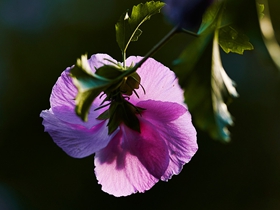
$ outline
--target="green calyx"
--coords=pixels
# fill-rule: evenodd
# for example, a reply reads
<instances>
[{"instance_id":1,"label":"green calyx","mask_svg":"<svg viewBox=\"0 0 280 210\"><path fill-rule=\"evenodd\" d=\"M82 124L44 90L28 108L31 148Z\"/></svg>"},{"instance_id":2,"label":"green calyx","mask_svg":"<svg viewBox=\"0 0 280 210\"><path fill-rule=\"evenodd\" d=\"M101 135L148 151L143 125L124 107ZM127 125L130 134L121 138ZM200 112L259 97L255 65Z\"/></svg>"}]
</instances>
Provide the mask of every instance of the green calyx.
<instances>
[{"instance_id":1,"label":"green calyx","mask_svg":"<svg viewBox=\"0 0 280 210\"><path fill-rule=\"evenodd\" d=\"M109 109L108 109L98 116L97 119L101 120L105 120L109 119L109 121L107 125L108 127L108 134L112 134L119 126L122 122L123 123L128 127L135 131L140 132L140 125L139 120L136 115L138 114L141 115L141 113L144 109L140 107L135 106L128 101L126 99L119 91L115 92L113 92L111 96L107 96L105 100L108 98L111 100Z\"/></svg>"},{"instance_id":2,"label":"green calyx","mask_svg":"<svg viewBox=\"0 0 280 210\"><path fill-rule=\"evenodd\" d=\"M136 115L141 113L144 109L140 107L135 106L127 100L134 92L137 97L140 97L134 89L139 89L140 86L142 87L144 92L145 92L144 88L140 84L141 78L135 71L127 76L117 81L108 87L103 91L106 95L106 97L101 104L99 108L95 109L97 110L109 105L109 109L108 109L98 116L97 119L101 120L105 120L109 119L108 125L108 134L112 134L119 126L122 122L128 127L135 131L140 132L140 125L139 120ZM115 68L104 66L96 70L96 74L103 77L110 79L114 79L122 75L125 70L121 68ZM109 102L105 105L102 105L106 102Z\"/></svg>"}]
</instances>

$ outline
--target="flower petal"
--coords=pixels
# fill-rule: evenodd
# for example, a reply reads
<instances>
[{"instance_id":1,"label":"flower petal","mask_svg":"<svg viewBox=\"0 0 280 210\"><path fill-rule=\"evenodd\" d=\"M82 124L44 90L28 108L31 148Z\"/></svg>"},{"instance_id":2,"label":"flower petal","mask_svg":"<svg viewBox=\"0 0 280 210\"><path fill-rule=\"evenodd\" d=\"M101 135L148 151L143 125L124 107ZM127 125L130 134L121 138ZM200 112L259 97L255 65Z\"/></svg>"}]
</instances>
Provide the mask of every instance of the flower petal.
<instances>
[{"instance_id":1,"label":"flower petal","mask_svg":"<svg viewBox=\"0 0 280 210\"><path fill-rule=\"evenodd\" d=\"M77 92L77 90L72 81L72 79L70 76L70 67L69 67L64 71L63 71L61 75L56 82L56 83L53 88L52 91L51 95L50 100L51 107L58 106L62 106L62 105L71 107L75 107L75 99Z\"/></svg>"},{"instance_id":2,"label":"flower petal","mask_svg":"<svg viewBox=\"0 0 280 210\"><path fill-rule=\"evenodd\" d=\"M165 181L171 178L175 173L175 175L179 174L185 164L189 162L194 155L198 149L196 138L196 131L190 120L191 116L189 112L186 112L185 114L174 121L166 124L166 127L161 127L161 130L159 131L165 140L169 150L170 163L165 173L161 179ZM160 122L157 126L158 129L160 129L159 126L163 126ZM167 127L169 130L165 130Z\"/></svg>"},{"instance_id":3,"label":"flower petal","mask_svg":"<svg viewBox=\"0 0 280 210\"><path fill-rule=\"evenodd\" d=\"M152 58L149 58L137 71L137 72L141 78L141 85L147 90L145 95L144 91L140 88L134 91L138 92L139 98L134 94L130 97L130 101L134 104L140 101L148 100L149 99L163 101L175 102L183 105L184 103L183 91L180 87L176 78L175 74L168 68L163 65ZM143 58L139 56L130 56L126 61L126 65L129 66L134 63L134 65Z\"/></svg>"},{"instance_id":4,"label":"flower petal","mask_svg":"<svg viewBox=\"0 0 280 210\"><path fill-rule=\"evenodd\" d=\"M98 183L102 185L102 190L117 197L122 196L126 196L138 192L136 191L143 192L151 188L151 187L159 180L149 173L145 167L136 156L131 154L124 140L123 136L123 132L121 129L114 137L107 146L107 147L96 153L94 162L95 164L95 173L98 180Z\"/></svg>"},{"instance_id":5,"label":"flower petal","mask_svg":"<svg viewBox=\"0 0 280 210\"><path fill-rule=\"evenodd\" d=\"M166 180L170 179L173 174L178 174L181 170L184 164L190 161L191 157L197 152L198 146L196 140L196 131L191 121L191 117L190 113L186 111L186 108L179 104L167 102L155 101L147 101L143 102L140 102L136 105L147 109L142 112L142 118L148 121L153 125L154 129L158 132L160 137L164 140L168 148L169 152L169 159L170 157L169 165L163 176L161 178L162 180Z\"/></svg>"},{"instance_id":6,"label":"flower petal","mask_svg":"<svg viewBox=\"0 0 280 210\"><path fill-rule=\"evenodd\" d=\"M75 106L75 100L77 93L77 89L74 84L73 85L72 79L70 76L70 71L73 66L72 67L68 67L65 71L63 71L61 75L56 82L56 83L53 88L52 91L50 99L51 107L60 106L76 107ZM111 60L112 62L116 62L115 60L108 55L104 54L96 54L91 56L91 57L88 61L91 68L94 73L97 68L98 68L106 64L107 65L111 65L113 64L107 60ZM94 101L92 105L93 109L97 108L102 101L98 96Z\"/></svg>"},{"instance_id":7,"label":"flower petal","mask_svg":"<svg viewBox=\"0 0 280 210\"><path fill-rule=\"evenodd\" d=\"M115 196L125 196L137 192L143 192L150 189L161 177L165 172L169 164L169 157L167 147L164 141L160 137L151 124L142 119L140 120L141 134L128 128L123 125L121 130L104 149L96 153L95 160L95 171L97 179L102 186L102 190Z\"/></svg>"},{"instance_id":8,"label":"flower petal","mask_svg":"<svg viewBox=\"0 0 280 210\"><path fill-rule=\"evenodd\" d=\"M144 111L145 113L145 118L152 119L156 119L157 121L168 122L175 120L187 112L187 109L185 105L183 106L177 103L171 102L166 102L151 100L147 100L145 101L141 101L136 104L136 106L143 108L148 111Z\"/></svg>"},{"instance_id":9,"label":"flower petal","mask_svg":"<svg viewBox=\"0 0 280 210\"><path fill-rule=\"evenodd\" d=\"M51 136L56 144L60 147L69 155L76 158L80 158L88 156L103 148L107 146L108 143L115 134L115 133L109 136L108 133L108 129L106 125L106 121L100 121L100 123L90 129L78 124L73 124L63 121L56 117L51 109L47 110L41 112L40 116L44 119L43 124L45 127L45 132L48 132Z\"/></svg>"},{"instance_id":10,"label":"flower petal","mask_svg":"<svg viewBox=\"0 0 280 210\"><path fill-rule=\"evenodd\" d=\"M101 97L97 97L92 104L90 108L90 115L88 118L88 122L84 122L77 117L75 113L75 98L77 94L77 89L73 83L70 75L70 71L72 67L68 67L65 71L64 70L54 86L52 92L50 99L51 105L52 110L56 117L63 121L73 124L77 124L85 126L85 127L90 128L95 125L100 123L100 121L96 119L99 115L105 111L108 107L94 111L101 103L104 100L105 96ZM90 67L93 72L98 68L104 65L113 65L113 63L118 63L113 58L106 54L93 54L88 61Z\"/></svg>"},{"instance_id":11,"label":"flower petal","mask_svg":"<svg viewBox=\"0 0 280 210\"><path fill-rule=\"evenodd\" d=\"M88 61L90 66L94 73L96 69L101 67L105 65L115 65L112 63L117 63L117 61L110 56L106 54L99 53L97 54L93 54Z\"/></svg>"},{"instance_id":12,"label":"flower petal","mask_svg":"<svg viewBox=\"0 0 280 210\"><path fill-rule=\"evenodd\" d=\"M151 174L158 179L163 175L167 168L169 161L168 148L163 140L154 128L153 125L148 122L142 118L140 118L140 124L141 134L135 131L130 129L129 128L125 129L124 136L128 145L128 148L131 154L135 155L145 167L148 171Z\"/></svg>"},{"instance_id":13,"label":"flower petal","mask_svg":"<svg viewBox=\"0 0 280 210\"><path fill-rule=\"evenodd\" d=\"M86 122L82 121L80 117L78 117L75 111L74 107L62 106L58 106L52 107L52 111L55 116L62 121L67 122L65 123L80 125L90 129L94 126L98 124L100 124L100 120L97 119L98 116L106 110L109 108L107 107L105 107L101 109L95 111L94 109L98 107L96 104L95 104L91 106L88 119Z\"/></svg>"}]
</instances>

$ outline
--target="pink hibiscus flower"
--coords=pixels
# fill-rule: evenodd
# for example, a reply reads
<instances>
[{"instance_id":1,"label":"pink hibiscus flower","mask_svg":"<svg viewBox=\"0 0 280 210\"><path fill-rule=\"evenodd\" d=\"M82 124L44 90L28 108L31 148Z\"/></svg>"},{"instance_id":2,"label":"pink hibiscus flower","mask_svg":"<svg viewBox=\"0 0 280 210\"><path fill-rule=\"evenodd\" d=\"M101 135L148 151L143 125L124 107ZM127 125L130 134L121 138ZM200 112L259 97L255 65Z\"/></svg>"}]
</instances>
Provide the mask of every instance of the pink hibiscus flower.
<instances>
[{"instance_id":1,"label":"pink hibiscus flower","mask_svg":"<svg viewBox=\"0 0 280 210\"><path fill-rule=\"evenodd\" d=\"M94 163L95 165L95 173L99 184L102 184L102 190L115 196L126 196L138 192L143 192L150 189L154 184L160 180L166 181L172 177L172 175L180 173L184 164L188 163L197 150L196 131L191 121L191 116L184 102L183 93L173 72L163 65L150 57L137 71L138 74L141 78L141 84L145 89L145 94L143 89L139 88L137 91L139 98L134 94L126 98L131 104L144 109L137 117L140 124L140 132L133 130L122 123L114 132L109 135L107 126L108 120L100 120L96 118L108 108L107 107L97 110L105 96L97 97L92 104L87 122L83 122L75 113L75 98L77 94L77 89L74 85L70 76L69 76L71 68L67 68L58 79L52 91L50 99L51 109L42 111L40 115L43 119L43 123L46 132L50 134L56 144L60 147L69 155L76 158L82 158L95 153ZM114 59L105 54L95 54L88 61L93 72L104 65L113 65L108 60L118 63ZM127 66L133 65L141 60L142 57L131 56L126 61Z\"/></svg>"}]
</instances>

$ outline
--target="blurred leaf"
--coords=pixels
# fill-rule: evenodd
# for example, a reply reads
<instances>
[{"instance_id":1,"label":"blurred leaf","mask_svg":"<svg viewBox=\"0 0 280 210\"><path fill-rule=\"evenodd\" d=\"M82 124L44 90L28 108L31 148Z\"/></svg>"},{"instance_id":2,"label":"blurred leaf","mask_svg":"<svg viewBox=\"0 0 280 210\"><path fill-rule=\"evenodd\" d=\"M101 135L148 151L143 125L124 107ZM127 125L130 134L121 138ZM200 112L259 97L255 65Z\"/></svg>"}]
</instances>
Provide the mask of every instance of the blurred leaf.
<instances>
[{"instance_id":1,"label":"blurred leaf","mask_svg":"<svg viewBox=\"0 0 280 210\"><path fill-rule=\"evenodd\" d=\"M261 19L264 17L264 11L265 7L264 4L257 3L257 9L260 20Z\"/></svg>"},{"instance_id":2,"label":"blurred leaf","mask_svg":"<svg viewBox=\"0 0 280 210\"><path fill-rule=\"evenodd\" d=\"M101 67L96 70L95 74L107 79L114 79L120 76L123 72L123 70L115 67L116 66L109 65L105 65Z\"/></svg>"},{"instance_id":3,"label":"blurred leaf","mask_svg":"<svg viewBox=\"0 0 280 210\"><path fill-rule=\"evenodd\" d=\"M231 98L238 95L235 89L234 84L224 71L221 63L218 42L218 29L214 32L213 27L208 27L204 32L185 49L175 64L176 65L174 70L179 79L179 83L184 90L185 100L197 126L203 130L208 131L211 137L226 142L230 140L230 137L226 126L234 124L233 123L231 116L227 109L227 103L230 102Z\"/></svg>"},{"instance_id":4,"label":"blurred leaf","mask_svg":"<svg viewBox=\"0 0 280 210\"><path fill-rule=\"evenodd\" d=\"M233 121L230 113L227 108L227 104L234 98L238 96L238 94L235 88L235 83L229 78L224 69L221 62L219 47L218 41L219 39L219 30L216 30L213 42L212 61L212 75L211 79L212 93L212 100L216 123L217 123L219 130L219 134L223 140L228 141L230 137L229 132L227 128L228 125L233 125Z\"/></svg>"},{"instance_id":5,"label":"blurred leaf","mask_svg":"<svg viewBox=\"0 0 280 210\"><path fill-rule=\"evenodd\" d=\"M133 7L130 18L127 12L122 15L119 20L115 26L116 32L116 39L119 46L122 52L125 52L128 46L131 41L137 41L142 32L139 28L142 24L144 22L149 19L153 15L159 13L161 8L165 5L164 3L159 1L155 2L153 1L149 1L151 2L147 2L144 4L142 3L137 5Z\"/></svg>"},{"instance_id":6,"label":"blurred leaf","mask_svg":"<svg viewBox=\"0 0 280 210\"><path fill-rule=\"evenodd\" d=\"M224 3L219 1L214 3L206 10L206 11L203 16L202 21L202 22L198 31L198 34L202 34L207 28L211 26L212 27L216 27L216 23L214 22L218 21L217 16L219 14L221 14L220 10L223 9L224 4L222 4Z\"/></svg>"},{"instance_id":7,"label":"blurred leaf","mask_svg":"<svg viewBox=\"0 0 280 210\"><path fill-rule=\"evenodd\" d=\"M274 28L273 23L271 20L271 18L269 10L269 5L267 0L262 1L263 5L257 4L257 8L259 17L258 19L262 36L265 45L269 54L277 69L280 70L280 46L276 36ZM259 12L263 13L263 16L259 14L261 13Z\"/></svg>"},{"instance_id":8,"label":"blurred leaf","mask_svg":"<svg viewBox=\"0 0 280 210\"><path fill-rule=\"evenodd\" d=\"M238 31L230 25L231 26L226 26L219 29L219 43L222 49L227 53L231 52L239 54L243 54L244 50L252 50L254 49L253 45L249 42L249 38L244 34Z\"/></svg>"}]
</instances>

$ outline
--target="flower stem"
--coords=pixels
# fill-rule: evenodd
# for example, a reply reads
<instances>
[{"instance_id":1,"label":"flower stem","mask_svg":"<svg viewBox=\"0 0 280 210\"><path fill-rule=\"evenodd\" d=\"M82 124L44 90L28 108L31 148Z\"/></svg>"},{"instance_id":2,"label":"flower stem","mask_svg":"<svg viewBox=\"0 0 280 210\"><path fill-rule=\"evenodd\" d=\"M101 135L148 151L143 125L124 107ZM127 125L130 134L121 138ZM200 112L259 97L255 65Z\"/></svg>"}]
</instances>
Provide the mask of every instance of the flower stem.
<instances>
[{"instance_id":1,"label":"flower stem","mask_svg":"<svg viewBox=\"0 0 280 210\"><path fill-rule=\"evenodd\" d=\"M135 71L150 57L154 54L164 45L177 33L180 31L179 27L177 26L175 27L165 36L146 54L144 58L135 65L133 69L135 68Z\"/></svg>"},{"instance_id":2,"label":"flower stem","mask_svg":"<svg viewBox=\"0 0 280 210\"><path fill-rule=\"evenodd\" d=\"M126 52L125 51L122 53L123 57L123 68L126 69Z\"/></svg>"},{"instance_id":3,"label":"flower stem","mask_svg":"<svg viewBox=\"0 0 280 210\"><path fill-rule=\"evenodd\" d=\"M190 35L197 37L200 35L196 33L185 29L183 28L182 27L179 31L183 32Z\"/></svg>"},{"instance_id":4,"label":"flower stem","mask_svg":"<svg viewBox=\"0 0 280 210\"><path fill-rule=\"evenodd\" d=\"M144 57L141 61L140 61L132 68L126 71L124 76L126 76L134 72L136 72L137 69L142 66L143 63L150 57L154 54L164 45L177 33L181 31L181 29L177 26L176 26L153 47Z\"/></svg>"}]
</instances>

